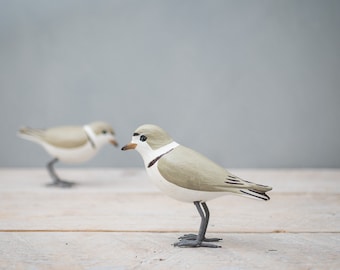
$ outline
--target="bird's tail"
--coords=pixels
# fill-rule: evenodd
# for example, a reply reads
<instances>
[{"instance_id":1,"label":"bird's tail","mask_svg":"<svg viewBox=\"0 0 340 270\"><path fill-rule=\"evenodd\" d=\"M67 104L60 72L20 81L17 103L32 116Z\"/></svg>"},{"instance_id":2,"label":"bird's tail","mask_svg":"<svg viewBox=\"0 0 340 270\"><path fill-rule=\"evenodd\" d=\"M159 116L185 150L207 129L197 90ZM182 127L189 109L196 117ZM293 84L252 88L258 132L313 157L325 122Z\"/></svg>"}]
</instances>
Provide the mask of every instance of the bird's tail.
<instances>
[{"instance_id":1,"label":"bird's tail","mask_svg":"<svg viewBox=\"0 0 340 270\"><path fill-rule=\"evenodd\" d=\"M39 142L43 136L44 132L44 130L42 129L38 129L27 127L23 127L21 128L20 128L18 133L16 134L20 137L24 139L26 139L32 141Z\"/></svg>"},{"instance_id":2,"label":"bird's tail","mask_svg":"<svg viewBox=\"0 0 340 270\"><path fill-rule=\"evenodd\" d=\"M266 200L264 201L270 200L270 197L265 193L271 190L273 189L271 187L258 184L252 183L251 187L248 187L244 189L239 189L239 194L244 196L252 198Z\"/></svg>"}]
</instances>

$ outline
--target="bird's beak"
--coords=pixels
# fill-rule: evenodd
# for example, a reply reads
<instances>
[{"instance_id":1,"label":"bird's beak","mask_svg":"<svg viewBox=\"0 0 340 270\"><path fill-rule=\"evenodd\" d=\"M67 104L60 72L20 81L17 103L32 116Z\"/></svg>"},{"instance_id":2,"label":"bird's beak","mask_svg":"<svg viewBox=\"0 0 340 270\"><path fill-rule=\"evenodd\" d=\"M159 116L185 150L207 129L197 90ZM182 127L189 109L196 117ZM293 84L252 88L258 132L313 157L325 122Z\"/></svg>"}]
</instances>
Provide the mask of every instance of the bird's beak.
<instances>
[{"instance_id":1,"label":"bird's beak","mask_svg":"<svg viewBox=\"0 0 340 270\"><path fill-rule=\"evenodd\" d=\"M135 149L137 145L138 144L133 143L129 143L123 147L122 148L121 150L125 151L128 150Z\"/></svg>"},{"instance_id":2,"label":"bird's beak","mask_svg":"<svg viewBox=\"0 0 340 270\"><path fill-rule=\"evenodd\" d=\"M116 140L112 139L109 141L109 142L116 147L118 146L118 144Z\"/></svg>"}]
</instances>

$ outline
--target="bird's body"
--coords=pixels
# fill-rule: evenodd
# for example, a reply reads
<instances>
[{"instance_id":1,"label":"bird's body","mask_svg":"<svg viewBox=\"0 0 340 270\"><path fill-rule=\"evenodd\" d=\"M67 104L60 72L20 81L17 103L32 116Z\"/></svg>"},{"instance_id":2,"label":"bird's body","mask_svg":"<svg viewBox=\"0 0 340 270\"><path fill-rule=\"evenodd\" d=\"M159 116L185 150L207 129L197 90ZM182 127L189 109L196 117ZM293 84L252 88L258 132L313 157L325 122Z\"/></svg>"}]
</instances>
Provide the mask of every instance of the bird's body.
<instances>
[{"instance_id":1,"label":"bird's body","mask_svg":"<svg viewBox=\"0 0 340 270\"><path fill-rule=\"evenodd\" d=\"M235 194L263 200L269 200L269 196L265 193L272 187L257 184L244 180L230 173L230 172L199 153L176 142L162 129L153 125L143 125L137 129L133 135L131 143L127 144L122 150L134 149L138 151L142 156L147 173L152 181L158 188L169 196L175 199L186 202L194 202L201 216L201 210L205 212L209 220L209 212L205 202L212 199L228 194ZM201 239L184 238L175 245L183 246L203 246L205 231L200 234ZM208 219L204 225L206 230ZM201 203L203 210L199 207ZM209 243L204 246L211 246Z\"/></svg>"},{"instance_id":2,"label":"bird's body","mask_svg":"<svg viewBox=\"0 0 340 270\"><path fill-rule=\"evenodd\" d=\"M63 126L46 129L38 129L26 127L20 129L19 136L25 139L38 143L54 158L48 165L49 171L54 181L54 185L68 186L65 181L61 181L56 175L52 166L57 160L66 163L81 163L90 159L96 155L100 148L102 148L106 143L111 143L117 146L117 143L114 136L114 132L111 126L104 122L95 122L88 125L82 126Z\"/></svg>"},{"instance_id":3,"label":"bird's body","mask_svg":"<svg viewBox=\"0 0 340 270\"><path fill-rule=\"evenodd\" d=\"M156 154L152 159L148 160L144 160L146 171L152 183L156 185L160 190L169 196L177 200L185 202L201 201L205 201L225 195L225 193L219 192L210 192L200 190L199 188L197 189L188 188L186 184L189 184L190 179L194 179L193 175L189 175L185 178L180 177L182 173L187 173L187 171L176 168L176 170L172 170L170 165L167 170L167 165L171 163L171 158L176 157L176 152L188 148L186 148L174 142L169 144L165 147L161 149L163 153ZM156 158L161 155L169 151L173 152L165 155L157 162L150 166L149 167L150 162ZM168 176L168 180L163 176Z\"/></svg>"}]
</instances>

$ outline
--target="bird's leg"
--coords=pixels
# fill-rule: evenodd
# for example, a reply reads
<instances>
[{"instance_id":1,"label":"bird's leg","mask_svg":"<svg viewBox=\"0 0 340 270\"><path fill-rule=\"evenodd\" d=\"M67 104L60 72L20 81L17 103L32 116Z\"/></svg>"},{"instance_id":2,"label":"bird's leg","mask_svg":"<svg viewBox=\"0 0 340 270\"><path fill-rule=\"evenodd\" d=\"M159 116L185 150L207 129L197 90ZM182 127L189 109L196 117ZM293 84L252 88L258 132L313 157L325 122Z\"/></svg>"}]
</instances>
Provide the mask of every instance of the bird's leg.
<instances>
[{"instance_id":1,"label":"bird's leg","mask_svg":"<svg viewBox=\"0 0 340 270\"><path fill-rule=\"evenodd\" d=\"M206 238L205 235L209 221L210 215L210 213L206 203L204 202L200 204L204 207L203 208L205 213L206 224L205 222L204 235L203 242L217 242L223 239L221 238ZM180 239L193 240L197 239L197 235L195 234L186 234L178 238Z\"/></svg>"},{"instance_id":2,"label":"bird's leg","mask_svg":"<svg viewBox=\"0 0 340 270\"><path fill-rule=\"evenodd\" d=\"M47 185L50 186L66 187L70 187L74 185L74 183L65 181L60 179L56 173L54 168L54 164L58 161L58 158L55 158L47 164L47 169L50 175L53 180L53 182Z\"/></svg>"},{"instance_id":3,"label":"bird's leg","mask_svg":"<svg viewBox=\"0 0 340 270\"><path fill-rule=\"evenodd\" d=\"M205 235L207 228L209 222L210 214L209 210L205 202L203 202L202 205L204 209L206 215L206 219L207 219L206 225L204 233L204 237L203 241L208 242L216 242L222 240L222 238L206 238Z\"/></svg>"},{"instance_id":4,"label":"bird's leg","mask_svg":"<svg viewBox=\"0 0 340 270\"><path fill-rule=\"evenodd\" d=\"M210 215L206 203L202 203L202 204L204 211L203 211L201 207L201 203L199 201L195 201L194 203L201 217L201 222L199 230L198 235L190 234L185 235L179 238L181 240L173 245L180 247L210 247L214 248L221 247L213 244L203 243L206 242L210 242L222 240L218 238L206 239L205 236L208 224Z\"/></svg>"}]
</instances>

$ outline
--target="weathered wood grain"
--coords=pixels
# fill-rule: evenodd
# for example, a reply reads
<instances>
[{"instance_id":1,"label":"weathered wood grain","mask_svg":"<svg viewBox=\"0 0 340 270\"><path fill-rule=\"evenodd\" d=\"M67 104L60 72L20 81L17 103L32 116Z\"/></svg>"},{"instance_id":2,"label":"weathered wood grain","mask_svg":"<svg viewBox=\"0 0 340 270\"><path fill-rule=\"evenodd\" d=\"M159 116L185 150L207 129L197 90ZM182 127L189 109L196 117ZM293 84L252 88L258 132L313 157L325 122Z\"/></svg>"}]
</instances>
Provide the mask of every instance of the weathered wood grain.
<instances>
[{"instance_id":1,"label":"weathered wood grain","mask_svg":"<svg viewBox=\"0 0 340 270\"><path fill-rule=\"evenodd\" d=\"M26 192L1 192L0 225L0 230L55 230L109 231L188 232L197 230L200 220L198 213L193 204L178 202L159 193L113 193L77 192L70 190L66 191ZM209 232L271 232L276 231L299 232L340 232L340 218L339 214L340 196L335 194L277 194L273 193L271 201L267 202L258 201L234 196L226 196L209 202L211 216Z\"/></svg>"},{"instance_id":2,"label":"weathered wood grain","mask_svg":"<svg viewBox=\"0 0 340 270\"><path fill-rule=\"evenodd\" d=\"M57 172L66 179L75 180L78 184L72 189L49 188L45 186L50 180L45 169L0 169L0 269L155 269L340 269L340 170L231 170L236 174L248 180L272 186L271 199L268 203L230 195L208 202L211 214L208 235L223 238L221 249L182 249L171 246L182 233L197 232L200 220L193 205L176 201L160 193L148 180L143 169L64 169Z\"/></svg>"},{"instance_id":3,"label":"weathered wood grain","mask_svg":"<svg viewBox=\"0 0 340 270\"><path fill-rule=\"evenodd\" d=\"M254 233L244 234L220 234L224 239L221 243L223 247L219 249L204 249L176 248L171 245L175 240L176 235L171 233L55 233L0 233L1 242L0 269L8 270L15 269L89 269L93 270L130 269L194 269L198 270L215 269L269 269L273 270L290 269L339 269L340 239L338 235L323 233L315 234L311 233L289 234L258 234Z\"/></svg>"}]
</instances>

